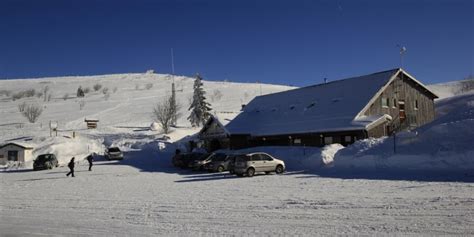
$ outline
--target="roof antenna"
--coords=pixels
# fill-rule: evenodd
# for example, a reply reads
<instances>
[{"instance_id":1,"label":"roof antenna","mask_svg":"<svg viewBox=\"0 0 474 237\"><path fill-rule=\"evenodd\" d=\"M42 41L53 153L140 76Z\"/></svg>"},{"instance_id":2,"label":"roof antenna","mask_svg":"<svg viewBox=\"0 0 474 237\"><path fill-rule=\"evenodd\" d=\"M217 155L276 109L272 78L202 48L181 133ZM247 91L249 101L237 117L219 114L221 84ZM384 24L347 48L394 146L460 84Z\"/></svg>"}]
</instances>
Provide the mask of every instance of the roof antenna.
<instances>
[{"instance_id":1,"label":"roof antenna","mask_svg":"<svg viewBox=\"0 0 474 237\"><path fill-rule=\"evenodd\" d=\"M403 57L407 50L407 48L406 47L399 44L397 44L396 47L398 47L400 50L400 68L403 68Z\"/></svg>"}]
</instances>

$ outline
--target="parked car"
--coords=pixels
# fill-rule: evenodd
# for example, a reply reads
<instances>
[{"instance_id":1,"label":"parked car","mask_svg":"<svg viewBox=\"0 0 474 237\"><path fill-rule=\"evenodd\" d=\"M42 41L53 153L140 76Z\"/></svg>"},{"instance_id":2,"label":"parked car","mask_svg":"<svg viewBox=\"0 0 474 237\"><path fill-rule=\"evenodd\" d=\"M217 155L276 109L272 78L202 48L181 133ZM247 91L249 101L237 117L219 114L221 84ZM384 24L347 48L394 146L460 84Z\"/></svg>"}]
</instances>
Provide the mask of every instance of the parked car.
<instances>
[{"instance_id":1,"label":"parked car","mask_svg":"<svg viewBox=\"0 0 474 237\"><path fill-rule=\"evenodd\" d=\"M204 167L207 170L211 172L220 172L229 171L233 174L233 168L231 171L231 167L233 167L233 163L235 160L236 155L229 155L221 153L216 153L209 163L205 164Z\"/></svg>"},{"instance_id":2,"label":"parked car","mask_svg":"<svg viewBox=\"0 0 474 237\"><path fill-rule=\"evenodd\" d=\"M106 149L105 154L105 158L108 160L123 160L123 154L121 150L117 147L110 147Z\"/></svg>"},{"instance_id":3,"label":"parked car","mask_svg":"<svg viewBox=\"0 0 474 237\"><path fill-rule=\"evenodd\" d=\"M199 157L199 158L193 161L192 168L195 170L200 170L207 169L208 164L212 162L212 161L221 157L225 158L227 155L223 153L212 153L205 156Z\"/></svg>"},{"instance_id":4,"label":"parked car","mask_svg":"<svg viewBox=\"0 0 474 237\"><path fill-rule=\"evenodd\" d=\"M37 157L34 161L33 166L33 170L51 169L54 167L58 167L58 161L55 155L53 154L42 154L38 156Z\"/></svg>"},{"instance_id":5,"label":"parked car","mask_svg":"<svg viewBox=\"0 0 474 237\"><path fill-rule=\"evenodd\" d=\"M188 168L190 168L194 170L202 170L204 167L204 165L210 162L210 158L212 158L212 153L201 153L202 155L195 156L192 160L190 160L188 164Z\"/></svg>"},{"instance_id":6,"label":"parked car","mask_svg":"<svg viewBox=\"0 0 474 237\"><path fill-rule=\"evenodd\" d=\"M285 171L285 165L283 161L275 158L270 155L266 153L260 152L256 152L258 153L253 153L241 155L237 155L235 161L234 171L238 176L242 176L247 175L245 176L252 177L257 172L264 172L267 174L271 172L275 172L279 175Z\"/></svg>"},{"instance_id":7,"label":"parked car","mask_svg":"<svg viewBox=\"0 0 474 237\"><path fill-rule=\"evenodd\" d=\"M184 169L185 168L192 168L193 166L193 162L196 160L201 158L202 157L206 158L209 154L205 153L192 152L190 153L185 153L179 156L177 156L173 162L175 165L176 166Z\"/></svg>"}]
</instances>

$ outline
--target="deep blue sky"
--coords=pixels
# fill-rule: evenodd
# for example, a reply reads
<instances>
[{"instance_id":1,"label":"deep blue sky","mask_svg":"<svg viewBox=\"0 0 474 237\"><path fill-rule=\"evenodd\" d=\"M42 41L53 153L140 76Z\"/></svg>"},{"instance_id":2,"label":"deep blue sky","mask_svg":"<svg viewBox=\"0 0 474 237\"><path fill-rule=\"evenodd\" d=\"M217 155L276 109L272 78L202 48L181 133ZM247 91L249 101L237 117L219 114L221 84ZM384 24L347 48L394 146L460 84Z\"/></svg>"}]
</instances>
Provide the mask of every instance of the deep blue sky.
<instances>
[{"instance_id":1,"label":"deep blue sky","mask_svg":"<svg viewBox=\"0 0 474 237\"><path fill-rule=\"evenodd\" d=\"M426 84L461 79L473 73L474 37L474 0L401 0L385 1L381 0L365 1L345 0L321 1L227 1L223 0L111 1L0 0L0 78L6 79L72 75L88 75L135 72L144 72L148 69L154 69L160 73L171 73L170 48L174 48L176 74L190 76L198 72L207 80L222 80L287 84L303 86L322 82L324 77L333 80L399 67L400 63L398 43L408 48L403 63L406 70Z\"/></svg>"}]
</instances>

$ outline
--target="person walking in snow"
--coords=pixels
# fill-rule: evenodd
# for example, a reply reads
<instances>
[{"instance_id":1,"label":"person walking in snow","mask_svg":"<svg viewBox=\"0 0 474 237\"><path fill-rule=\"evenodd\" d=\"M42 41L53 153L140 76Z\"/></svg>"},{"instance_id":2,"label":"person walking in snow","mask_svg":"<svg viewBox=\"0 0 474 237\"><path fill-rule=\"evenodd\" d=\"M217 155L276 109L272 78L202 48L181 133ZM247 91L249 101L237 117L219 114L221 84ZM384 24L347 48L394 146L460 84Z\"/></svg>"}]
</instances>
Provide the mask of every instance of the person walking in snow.
<instances>
[{"instance_id":1,"label":"person walking in snow","mask_svg":"<svg viewBox=\"0 0 474 237\"><path fill-rule=\"evenodd\" d=\"M89 164L89 170L90 172L93 165L93 155L91 154L86 157L86 158Z\"/></svg>"},{"instance_id":2,"label":"person walking in snow","mask_svg":"<svg viewBox=\"0 0 474 237\"><path fill-rule=\"evenodd\" d=\"M67 176L72 175L70 176L75 177L74 174L75 158L76 157L72 157L72 158L68 164L68 166L70 170L70 172L65 175Z\"/></svg>"}]
</instances>

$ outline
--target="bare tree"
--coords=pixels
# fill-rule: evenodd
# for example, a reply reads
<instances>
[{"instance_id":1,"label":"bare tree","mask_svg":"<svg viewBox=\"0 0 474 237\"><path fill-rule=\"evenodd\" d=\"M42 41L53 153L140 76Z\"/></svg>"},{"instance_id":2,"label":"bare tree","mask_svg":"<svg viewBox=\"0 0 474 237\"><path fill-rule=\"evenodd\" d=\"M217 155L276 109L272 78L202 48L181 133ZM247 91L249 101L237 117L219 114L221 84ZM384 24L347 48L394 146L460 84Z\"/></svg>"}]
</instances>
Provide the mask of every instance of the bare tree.
<instances>
[{"instance_id":1,"label":"bare tree","mask_svg":"<svg viewBox=\"0 0 474 237\"><path fill-rule=\"evenodd\" d=\"M22 113L24 117L26 117L30 123L35 123L41 114L42 114L43 110L42 106L37 104L30 104L32 105L27 105Z\"/></svg>"},{"instance_id":2,"label":"bare tree","mask_svg":"<svg viewBox=\"0 0 474 237\"><path fill-rule=\"evenodd\" d=\"M98 83L96 83L93 87L94 91L99 91L102 87L102 85Z\"/></svg>"},{"instance_id":3,"label":"bare tree","mask_svg":"<svg viewBox=\"0 0 474 237\"><path fill-rule=\"evenodd\" d=\"M175 111L178 111L180 106L178 104L177 106L173 108L171 96L161 102L157 103L153 110L153 116L156 121L160 124L162 128L164 133L167 134L170 132L170 128L173 122L173 119L175 115L179 118L181 115Z\"/></svg>"},{"instance_id":4,"label":"bare tree","mask_svg":"<svg viewBox=\"0 0 474 237\"><path fill-rule=\"evenodd\" d=\"M22 103L18 105L19 112L23 113L24 112L27 105L26 102L22 102Z\"/></svg>"},{"instance_id":5,"label":"bare tree","mask_svg":"<svg viewBox=\"0 0 474 237\"><path fill-rule=\"evenodd\" d=\"M219 101L222 97L223 95L221 91L217 89L215 89L210 96L210 98L212 102L217 101Z\"/></svg>"}]
</instances>

